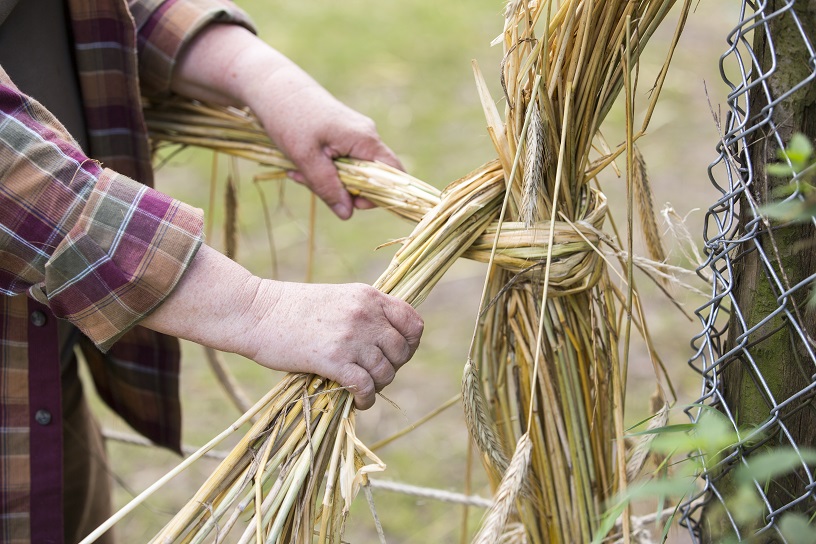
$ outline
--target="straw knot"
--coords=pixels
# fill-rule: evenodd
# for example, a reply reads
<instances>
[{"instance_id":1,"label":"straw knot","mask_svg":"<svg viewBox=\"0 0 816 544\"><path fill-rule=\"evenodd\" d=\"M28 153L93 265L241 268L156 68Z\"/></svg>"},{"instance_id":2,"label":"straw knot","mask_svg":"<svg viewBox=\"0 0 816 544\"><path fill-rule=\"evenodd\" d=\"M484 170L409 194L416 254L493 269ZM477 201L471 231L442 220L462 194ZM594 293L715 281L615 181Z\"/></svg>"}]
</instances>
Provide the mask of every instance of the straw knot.
<instances>
[{"instance_id":1,"label":"straw knot","mask_svg":"<svg viewBox=\"0 0 816 544\"><path fill-rule=\"evenodd\" d=\"M550 228L554 229L548 295L561 296L584 291L593 287L602 275L604 262L598 249L601 241L600 233L607 211L607 200L601 192L593 191L591 195L591 208L583 220L575 222L555 221L553 226L549 220L535 222L529 227L521 222L503 222L500 227L497 223L490 224L484 232L465 252L463 256L477 261L488 262L497 233L499 237L493 262L500 267L533 282L541 281L549 250L548 240Z\"/></svg>"}]
</instances>

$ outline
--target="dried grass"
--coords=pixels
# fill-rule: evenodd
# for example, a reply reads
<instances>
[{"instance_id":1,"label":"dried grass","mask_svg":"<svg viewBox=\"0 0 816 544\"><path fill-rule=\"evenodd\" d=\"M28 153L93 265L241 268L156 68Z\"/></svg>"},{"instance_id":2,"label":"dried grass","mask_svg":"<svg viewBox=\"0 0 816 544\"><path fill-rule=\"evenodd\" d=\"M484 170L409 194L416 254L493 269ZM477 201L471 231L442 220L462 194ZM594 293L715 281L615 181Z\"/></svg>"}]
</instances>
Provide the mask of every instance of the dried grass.
<instances>
[{"instance_id":1,"label":"dried grass","mask_svg":"<svg viewBox=\"0 0 816 544\"><path fill-rule=\"evenodd\" d=\"M338 172L347 189L417 224L375 286L418 306L457 258L466 257L490 263L483 298L462 388L468 424L497 489L494 509L486 517L475 542L497 542L512 527L513 538L532 543L593 541L606 500L628 485L622 425L630 325L648 336L637 301L631 256L623 263L628 287L622 292L610 278L607 263L600 250L607 200L590 182L621 155L626 156L629 192L644 192L633 184L637 171L645 180L645 167L635 159L634 143L645 134L691 2L684 1L673 44L657 80L639 130L634 127L634 67L641 52L676 0L575 0L528 2L516 0L507 3L504 31L494 42L504 46L501 81L507 105L502 121L477 65L473 70L497 157L441 191L386 165L339 159ZM156 538L155 542L221 542L243 514L251 514L240 541L339 543L349 506L370 472L384 469L382 462L355 437L351 395L317 376L289 375L273 392L250 431L187 505ZM293 168L248 112L176 101L150 104L147 117L154 145L194 145L252 160L272 168L274 176ZM627 133L624 143L611 149L600 134L602 123L623 89L626 101ZM619 523L624 541L632 534L627 512ZM627 234L631 254L631 204Z\"/></svg>"}]
</instances>

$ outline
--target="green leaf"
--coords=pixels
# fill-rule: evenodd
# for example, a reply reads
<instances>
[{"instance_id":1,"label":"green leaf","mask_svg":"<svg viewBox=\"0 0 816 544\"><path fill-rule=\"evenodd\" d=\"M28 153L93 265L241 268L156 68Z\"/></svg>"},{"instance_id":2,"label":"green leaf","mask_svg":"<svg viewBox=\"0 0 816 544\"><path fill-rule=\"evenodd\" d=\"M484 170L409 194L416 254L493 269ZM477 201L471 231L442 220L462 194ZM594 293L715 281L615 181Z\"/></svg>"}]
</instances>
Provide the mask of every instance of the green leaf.
<instances>
[{"instance_id":1,"label":"green leaf","mask_svg":"<svg viewBox=\"0 0 816 544\"><path fill-rule=\"evenodd\" d=\"M667 433L656 436L650 447L653 450L665 454L679 453L680 454L687 454L698 450L697 442L689 433Z\"/></svg>"},{"instance_id":2,"label":"green leaf","mask_svg":"<svg viewBox=\"0 0 816 544\"><path fill-rule=\"evenodd\" d=\"M775 187L771 192L772 196L776 199L783 199L795 193L800 186L800 184L796 182L792 182L781 186ZM806 183L801 185L807 185Z\"/></svg>"},{"instance_id":3,"label":"green leaf","mask_svg":"<svg viewBox=\"0 0 816 544\"><path fill-rule=\"evenodd\" d=\"M674 509L672 514L665 520L660 542L667 542L668 534L673 525L675 517L676 517L679 511L681 504L682 503L678 502Z\"/></svg>"},{"instance_id":4,"label":"green leaf","mask_svg":"<svg viewBox=\"0 0 816 544\"><path fill-rule=\"evenodd\" d=\"M627 436L651 435L650 434L660 435L668 433L689 432L695 428L695 424L673 424L637 432L631 433Z\"/></svg>"},{"instance_id":5,"label":"green leaf","mask_svg":"<svg viewBox=\"0 0 816 544\"><path fill-rule=\"evenodd\" d=\"M709 454L718 453L724 449L738 443L739 437L732 424L722 413L712 411L702 414L698 422L694 435L699 449L704 452Z\"/></svg>"},{"instance_id":6,"label":"green leaf","mask_svg":"<svg viewBox=\"0 0 816 544\"><path fill-rule=\"evenodd\" d=\"M674 425L666 427L668 432L658 433L651 446L653 450L668 454L676 452L686 454L699 451L707 455L714 455L739 442L739 437L732 425L727 418L717 411L711 411L702 413L697 423L692 425L690 430L687 425Z\"/></svg>"},{"instance_id":7,"label":"green leaf","mask_svg":"<svg viewBox=\"0 0 816 544\"><path fill-rule=\"evenodd\" d=\"M681 497L695 492L695 480L692 478L661 478L638 484L634 484L627 488L625 496L628 500L632 501L647 498Z\"/></svg>"},{"instance_id":8,"label":"green leaf","mask_svg":"<svg viewBox=\"0 0 816 544\"><path fill-rule=\"evenodd\" d=\"M816 192L816 188L810 183L806 181L798 180L798 184L800 192L807 197L808 195L812 195ZM816 163L808 167L808 170L812 169Z\"/></svg>"},{"instance_id":9,"label":"green leaf","mask_svg":"<svg viewBox=\"0 0 816 544\"><path fill-rule=\"evenodd\" d=\"M785 221L809 221L816 213L816 204L805 201L797 200L791 200L793 201L777 202L760 207L760 213L774 219Z\"/></svg>"},{"instance_id":10,"label":"green leaf","mask_svg":"<svg viewBox=\"0 0 816 544\"><path fill-rule=\"evenodd\" d=\"M631 431L652 420L656 417L657 414L653 414L643 419L627 428L626 431L627 432Z\"/></svg>"},{"instance_id":11,"label":"green leaf","mask_svg":"<svg viewBox=\"0 0 816 544\"><path fill-rule=\"evenodd\" d=\"M737 481L743 484L749 484L754 480L761 483L790 472L804 463L811 465L816 465L816 450L800 448L799 452L789 447L774 448L747 459L748 465L741 465L736 472Z\"/></svg>"},{"instance_id":12,"label":"green leaf","mask_svg":"<svg viewBox=\"0 0 816 544\"><path fill-rule=\"evenodd\" d=\"M766 170L769 175L776 177L788 178L793 177L796 173L792 167L785 163L771 163L766 166Z\"/></svg>"},{"instance_id":13,"label":"green leaf","mask_svg":"<svg viewBox=\"0 0 816 544\"><path fill-rule=\"evenodd\" d=\"M792 137L785 150L785 154L792 163L797 163L800 165L806 166L813 154L813 145L807 137L800 133L796 133ZM797 168L797 171L801 171L803 168Z\"/></svg>"},{"instance_id":14,"label":"green leaf","mask_svg":"<svg viewBox=\"0 0 816 544\"><path fill-rule=\"evenodd\" d=\"M634 484L628 487L625 493L619 495L617 501L605 511L591 544L600 544L612 529L616 521L631 502L639 499L656 497L660 498L672 496L681 498L680 503L685 496L695 491L695 480L691 478L662 478L639 484Z\"/></svg>"},{"instance_id":15,"label":"green leaf","mask_svg":"<svg viewBox=\"0 0 816 544\"><path fill-rule=\"evenodd\" d=\"M607 509L602 518L597 531L592 541L592 544L598 544L602 543L608 534L613 528L616 520L620 517L629 502L628 500L624 500Z\"/></svg>"},{"instance_id":16,"label":"green leaf","mask_svg":"<svg viewBox=\"0 0 816 544\"><path fill-rule=\"evenodd\" d=\"M786 541L790 544L816 544L816 528L812 527L809 523L808 517L803 514L795 512L790 512L783 515L779 523L779 528Z\"/></svg>"},{"instance_id":17,"label":"green leaf","mask_svg":"<svg viewBox=\"0 0 816 544\"><path fill-rule=\"evenodd\" d=\"M763 503L759 497L754 487L750 485L741 485L736 488L732 495L727 498L728 510L731 512L734 519L740 526L746 526L762 519L765 511Z\"/></svg>"}]
</instances>

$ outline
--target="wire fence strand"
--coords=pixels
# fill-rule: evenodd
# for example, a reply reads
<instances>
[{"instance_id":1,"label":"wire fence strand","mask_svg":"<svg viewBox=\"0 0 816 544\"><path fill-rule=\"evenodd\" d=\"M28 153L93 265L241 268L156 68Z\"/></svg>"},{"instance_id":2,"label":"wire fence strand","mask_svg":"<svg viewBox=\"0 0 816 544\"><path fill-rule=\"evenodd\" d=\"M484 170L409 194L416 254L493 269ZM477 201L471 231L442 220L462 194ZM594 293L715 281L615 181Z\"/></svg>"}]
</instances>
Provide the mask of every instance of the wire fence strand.
<instances>
[{"instance_id":1,"label":"wire fence strand","mask_svg":"<svg viewBox=\"0 0 816 544\"><path fill-rule=\"evenodd\" d=\"M688 364L702 376L702 389L697 405L686 411L694 423L709 406L727 416L737 432L745 432L734 394L724 390L724 376L738 366L767 405L767 413L749 433L800 452L799 429L793 429L795 420L790 415L814 410L813 399L816 392L816 356L813 326L805 317L802 301L808 299L816 274L799 279L792 286L779 252L773 251L773 229L769 229L756 198L764 166L757 161L756 145L785 149L790 128L781 126L779 113L796 93L812 93L816 70L816 56L811 37L816 32L800 15L803 9L813 9L811 0L794 0L740 1L739 22L727 35L728 48L720 59L720 73L730 90L724 119L714 112L721 134L716 160L709 167L710 180L721 196L707 211L703 233L706 261L698 271L701 277L710 279L709 301L695 312L703 330L691 341L695 353ZM708 505L722 506L726 524L740 539L748 536L728 500L728 475L762 449L745 441L722 457L715 466L705 466L700 493L684 505L682 522L695 542L707 539L703 524ZM816 512L816 485L813 472L800 453L801 466L794 473L798 484L789 490L785 503L770 497L769 487L762 482L754 482L764 510L757 532L763 540L785 541L779 528L780 515L790 510ZM767 356L770 339L781 331L799 356L798 365L806 383L798 392L782 396L760 359ZM776 305L758 316L755 306L748 312L737 291L748 258L759 264L762 273L756 275L776 297ZM798 79L785 81L780 91L780 64L791 60L780 55L780 50L792 45L805 53L806 58ZM802 193L793 193L789 199L804 199Z\"/></svg>"}]
</instances>

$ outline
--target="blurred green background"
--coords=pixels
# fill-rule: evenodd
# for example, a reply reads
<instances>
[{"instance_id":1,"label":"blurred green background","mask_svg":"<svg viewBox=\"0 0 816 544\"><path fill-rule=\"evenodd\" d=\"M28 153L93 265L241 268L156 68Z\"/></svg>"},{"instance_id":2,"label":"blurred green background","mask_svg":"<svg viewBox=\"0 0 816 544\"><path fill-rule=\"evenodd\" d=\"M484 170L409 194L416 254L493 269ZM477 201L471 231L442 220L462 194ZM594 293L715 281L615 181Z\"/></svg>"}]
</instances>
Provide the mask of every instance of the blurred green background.
<instances>
[{"instance_id":1,"label":"blurred green background","mask_svg":"<svg viewBox=\"0 0 816 544\"><path fill-rule=\"evenodd\" d=\"M471 59L477 59L502 112L498 81L501 50L488 45L501 31L503 4L496 0L472 0L465 2L366 0L238 0L258 25L260 36L288 55L343 101L374 119L385 142L398 154L409 172L440 188L494 157L472 76ZM726 99L716 62L725 46L725 34L736 20L737 1L702 1L689 19L649 133L639 144L647 161L658 210L667 202L683 217L700 247L704 211L718 198L705 173L719 135L712 115ZM358 418L358 433L370 444L405 427L457 394L485 274L485 266L463 261L454 266L420 309L427 325L420 350L385 393L397 406L381 401ZM258 275L299 282L307 277L310 196L292 181L253 183L256 167L239 163L240 237L238 260ZM408 234L413 226L380 210L357 212L350 221L340 222L319 202L317 206L313 282L373 282L387 265L395 247L374 251L380 244ZM378 452L389 468L380 478L460 492L466 491L468 434L458 405ZM389 543L444 543L461 541L463 507L374 489L374 499ZM213 378L199 345L185 344L183 366L184 443L200 446L239 416ZM677 387L681 405L697 398L699 384L686 363L692 354L688 344L700 325L674 308L650 283L640 278L649 326ZM223 196L229 160L219 160L215 206L209 204L212 155L187 150L171 158L159 171L158 188L206 210L214 229L208 243L222 249ZM199 462L117 526L121 542L148 541L217 466L207 460ZM180 461L174 454L111 442L111 468L116 478L116 503L121 506ZM640 342L635 340L629 369L627 420L633 424L646 414L655 374ZM666 52L677 9L643 55L637 100L643 105ZM230 367L253 400L265 393L280 376L244 359L227 356ZM359 543L376 542L375 528L361 495L348 523L345 541ZM603 184L620 225L625 215L622 181L609 173ZM603 132L611 145L623 141L620 110L613 112ZM490 494L478 462L472 466L472 492L486 497ZM126 432L126 426L95 403L106 427ZM262 199L270 207L273 226L274 251L266 234ZM676 291L689 315L704 301ZM466 523L471 537L484 511L471 507ZM669 261L687 266L675 247ZM687 542L679 530L672 535L673 542ZM669 236L665 241L668 248L677 246Z\"/></svg>"}]
</instances>

